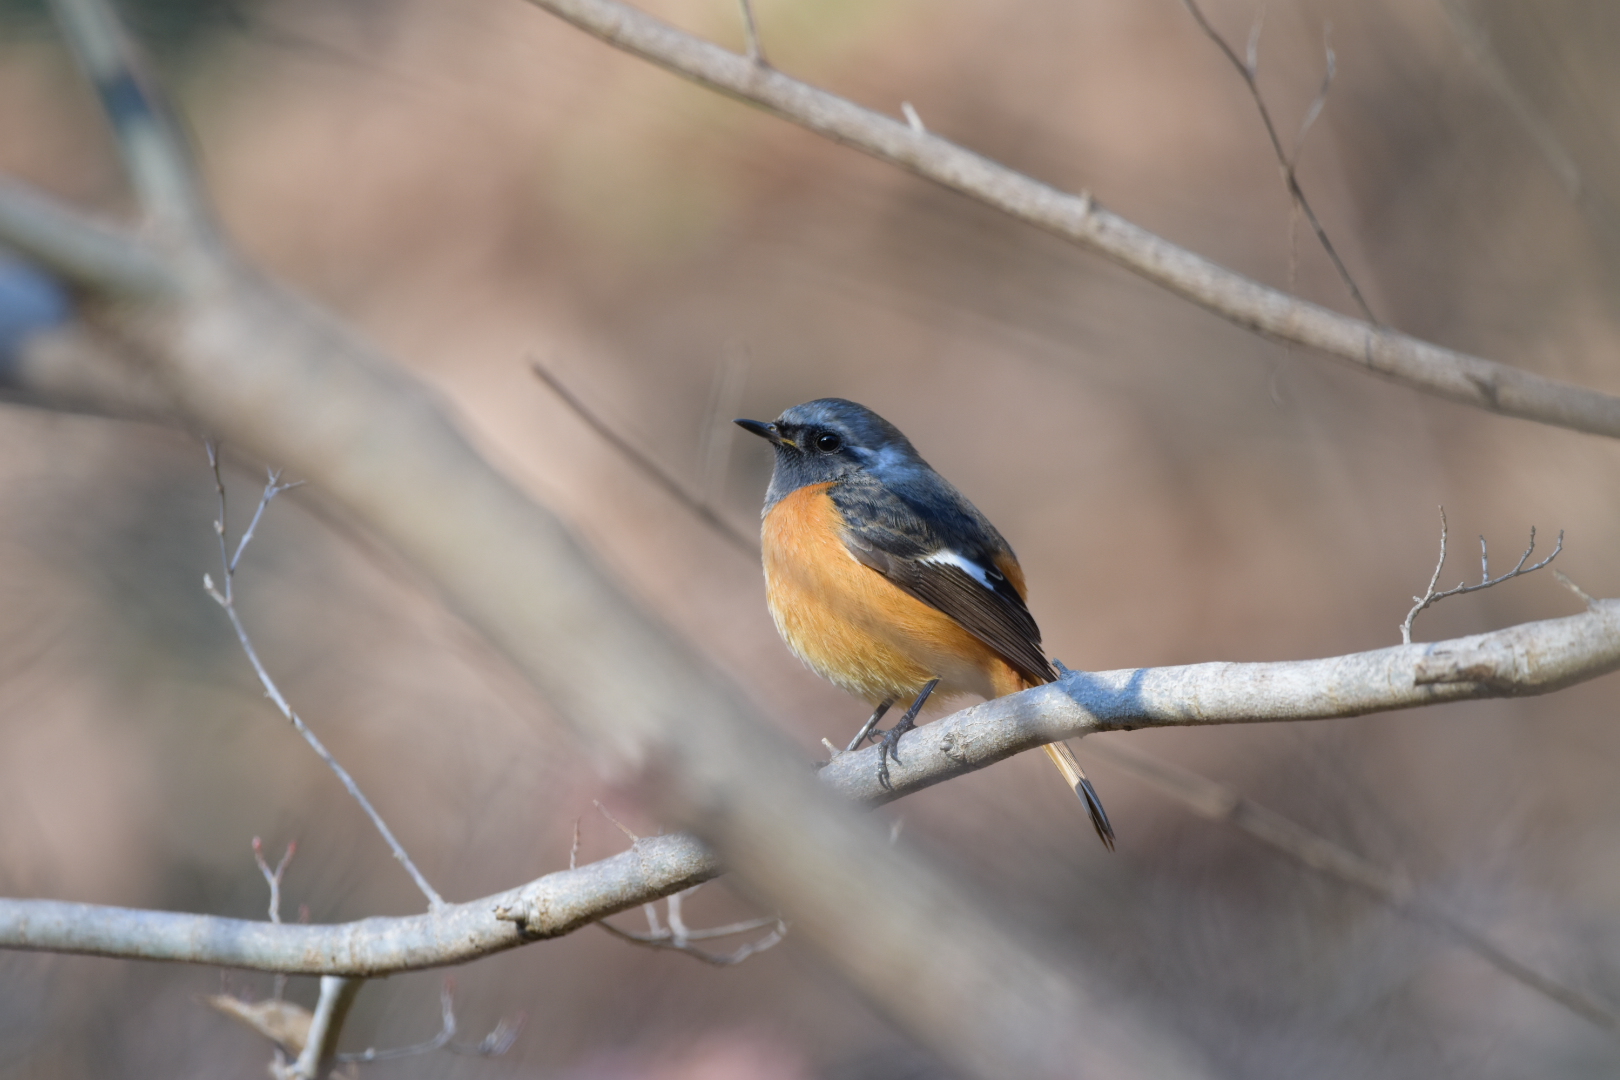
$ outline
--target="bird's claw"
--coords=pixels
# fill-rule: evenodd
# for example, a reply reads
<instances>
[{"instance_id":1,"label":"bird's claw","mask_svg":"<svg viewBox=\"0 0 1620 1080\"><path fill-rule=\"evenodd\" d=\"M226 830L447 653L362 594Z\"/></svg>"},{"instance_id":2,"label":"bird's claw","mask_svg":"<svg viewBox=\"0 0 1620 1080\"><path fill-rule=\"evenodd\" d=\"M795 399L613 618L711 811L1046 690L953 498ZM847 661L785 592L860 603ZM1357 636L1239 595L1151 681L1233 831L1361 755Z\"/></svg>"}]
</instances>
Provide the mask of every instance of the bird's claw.
<instances>
[{"instance_id":1,"label":"bird's claw","mask_svg":"<svg viewBox=\"0 0 1620 1080\"><path fill-rule=\"evenodd\" d=\"M882 738L879 744L880 757L878 775L880 786L885 790L893 790L887 761L891 759L898 765L902 763L897 751L900 738L915 725L910 723L900 723L882 733ZM879 733L873 732L874 737Z\"/></svg>"}]
</instances>

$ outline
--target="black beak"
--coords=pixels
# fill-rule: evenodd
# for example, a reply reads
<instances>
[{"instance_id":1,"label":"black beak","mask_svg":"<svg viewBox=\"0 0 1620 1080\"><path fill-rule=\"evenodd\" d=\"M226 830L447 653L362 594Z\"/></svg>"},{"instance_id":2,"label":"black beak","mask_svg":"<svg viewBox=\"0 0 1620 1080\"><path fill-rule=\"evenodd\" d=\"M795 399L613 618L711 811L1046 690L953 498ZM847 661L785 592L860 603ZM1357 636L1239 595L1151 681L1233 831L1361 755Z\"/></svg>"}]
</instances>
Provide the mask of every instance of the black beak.
<instances>
[{"instance_id":1,"label":"black beak","mask_svg":"<svg viewBox=\"0 0 1620 1080\"><path fill-rule=\"evenodd\" d=\"M775 445L780 445L782 440L775 424L747 419L738 419L733 422L744 430L768 440Z\"/></svg>"}]
</instances>

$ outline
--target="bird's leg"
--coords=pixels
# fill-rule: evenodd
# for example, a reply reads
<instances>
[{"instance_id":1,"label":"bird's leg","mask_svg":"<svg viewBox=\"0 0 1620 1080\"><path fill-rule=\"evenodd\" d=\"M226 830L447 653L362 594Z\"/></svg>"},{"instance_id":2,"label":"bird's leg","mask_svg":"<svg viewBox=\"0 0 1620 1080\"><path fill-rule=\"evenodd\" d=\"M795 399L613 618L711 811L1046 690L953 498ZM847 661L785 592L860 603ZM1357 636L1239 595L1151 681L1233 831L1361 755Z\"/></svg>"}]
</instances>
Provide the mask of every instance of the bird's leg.
<instances>
[{"instance_id":1,"label":"bird's leg","mask_svg":"<svg viewBox=\"0 0 1620 1080\"><path fill-rule=\"evenodd\" d=\"M891 787L886 758L893 758L897 764L901 762L896 752L899 739L905 733L913 728L915 718L941 680L935 678L928 682L911 705L896 724L884 735L880 747L879 783L885 790Z\"/></svg>"},{"instance_id":2,"label":"bird's leg","mask_svg":"<svg viewBox=\"0 0 1620 1080\"><path fill-rule=\"evenodd\" d=\"M854 752L866 738L872 734L876 725L893 704L893 699L882 701L877 705L874 711L847 747L846 752Z\"/></svg>"}]
</instances>

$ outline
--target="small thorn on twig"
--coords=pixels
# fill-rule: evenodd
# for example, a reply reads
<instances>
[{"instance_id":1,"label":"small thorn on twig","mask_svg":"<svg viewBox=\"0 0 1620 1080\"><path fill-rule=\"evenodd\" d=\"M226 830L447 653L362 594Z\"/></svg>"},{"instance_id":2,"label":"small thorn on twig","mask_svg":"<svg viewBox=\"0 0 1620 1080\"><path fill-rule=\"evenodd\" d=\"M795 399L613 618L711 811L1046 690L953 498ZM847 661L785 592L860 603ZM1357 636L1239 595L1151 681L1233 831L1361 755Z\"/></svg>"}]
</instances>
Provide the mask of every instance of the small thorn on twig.
<instances>
[{"instance_id":1,"label":"small thorn on twig","mask_svg":"<svg viewBox=\"0 0 1620 1080\"><path fill-rule=\"evenodd\" d=\"M928 133L916 109L908 102L902 102L901 107L902 112L910 128L917 134L924 135Z\"/></svg>"},{"instance_id":2,"label":"small thorn on twig","mask_svg":"<svg viewBox=\"0 0 1620 1080\"><path fill-rule=\"evenodd\" d=\"M1583 601L1589 609L1596 607L1598 601L1574 583L1569 577L1559 570L1554 570L1553 575L1558 581Z\"/></svg>"},{"instance_id":3,"label":"small thorn on twig","mask_svg":"<svg viewBox=\"0 0 1620 1080\"><path fill-rule=\"evenodd\" d=\"M760 38L751 0L739 0L744 23L747 57L758 67L767 69L770 65L766 59Z\"/></svg>"},{"instance_id":4,"label":"small thorn on twig","mask_svg":"<svg viewBox=\"0 0 1620 1080\"><path fill-rule=\"evenodd\" d=\"M613 816L601 802L593 799L593 803L596 808L605 819L620 830L633 844L639 843L640 837Z\"/></svg>"}]
</instances>

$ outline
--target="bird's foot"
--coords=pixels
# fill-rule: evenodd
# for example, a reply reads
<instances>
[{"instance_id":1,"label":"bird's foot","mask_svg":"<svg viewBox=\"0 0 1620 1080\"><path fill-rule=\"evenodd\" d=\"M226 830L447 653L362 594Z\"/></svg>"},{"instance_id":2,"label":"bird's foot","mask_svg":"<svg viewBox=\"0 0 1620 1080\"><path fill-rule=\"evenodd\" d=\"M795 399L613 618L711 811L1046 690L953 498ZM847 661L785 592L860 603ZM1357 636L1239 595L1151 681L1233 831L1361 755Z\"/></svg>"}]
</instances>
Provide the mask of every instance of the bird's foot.
<instances>
[{"instance_id":1,"label":"bird's foot","mask_svg":"<svg viewBox=\"0 0 1620 1080\"><path fill-rule=\"evenodd\" d=\"M881 733L882 737L879 743L880 759L878 771L879 785L885 790L893 790L887 760L892 758L897 765L902 763L897 751L900 738L915 727L912 717L908 713L890 729ZM874 732L874 737L880 733Z\"/></svg>"},{"instance_id":2,"label":"bird's foot","mask_svg":"<svg viewBox=\"0 0 1620 1080\"><path fill-rule=\"evenodd\" d=\"M884 733L879 747L880 753L878 776L880 786L885 790L893 790L887 762L891 757L897 765L901 763L897 751L899 740L907 732L913 729L916 717L940 681L936 678L928 682L911 705L894 726Z\"/></svg>"}]
</instances>

